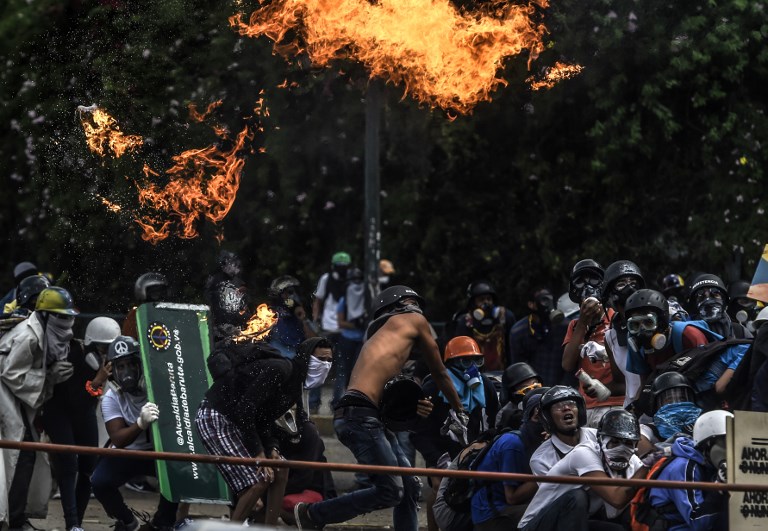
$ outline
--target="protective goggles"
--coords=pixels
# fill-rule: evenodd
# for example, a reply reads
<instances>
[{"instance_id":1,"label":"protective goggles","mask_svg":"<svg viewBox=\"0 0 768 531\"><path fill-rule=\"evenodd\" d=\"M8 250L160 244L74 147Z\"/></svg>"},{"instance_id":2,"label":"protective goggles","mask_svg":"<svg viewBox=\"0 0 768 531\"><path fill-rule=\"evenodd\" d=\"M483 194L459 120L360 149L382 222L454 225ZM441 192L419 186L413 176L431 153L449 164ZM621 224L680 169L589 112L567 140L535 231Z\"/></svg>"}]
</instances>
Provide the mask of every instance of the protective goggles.
<instances>
[{"instance_id":1,"label":"protective goggles","mask_svg":"<svg viewBox=\"0 0 768 531\"><path fill-rule=\"evenodd\" d=\"M473 365L475 365L478 369L484 365L484 358L481 356L476 356L474 357L462 357L457 360L459 364L462 368L467 369Z\"/></svg>"},{"instance_id":2,"label":"protective goggles","mask_svg":"<svg viewBox=\"0 0 768 531\"><path fill-rule=\"evenodd\" d=\"M523 396L528 393L528 392L542 387L542 383L536 382L520 389L516 391L515 392L516 395L521 395Z\"/></svg>"},{"instance_id":3,"label":"protective goggles","mask_svg":"<svg viewBox=\"0 0 768 531\"><path fill-rule=\"evenodd\" d=\"M588 285L594 287L598 287L602 284L602 280L598 277L594 276L583 276L575 278L572 282L572 285L577 289L581 289Z\"/></svg>"},{"instance_id":4,"label":"protective goggles","mask_svg":"<svg viewBox=\"0 0 768 531\"><path fill-rule=\"evenodd\" d=\"M660 392L656 399L656 409L657 409L665 405L686 402L694 402L694 394L691 389L684 387L677 387L669 389Z\"/></svg>"},{"instance_id":5,"label":"protective goggles","mask_svg":"<svg viewBox=\"0 0 768 531\"><path fill-rule=\"evenodd\" d=\"M724 300L723 292L718 288L702 288L696 292L694 297L694 301L697 305L702 302L708 299Z\"/></svg>"},{"instance_id":6,"label":"protective goggles","mask_svg":"<svg viewBox=\"0 0 768 531\"><path fill-rule=\"evenodd\" d=\"M566 400L555 403L549 408L553 411L561 412L567 408L572 411L578 410L578 405L576 401L572 400Z\"/></svg>"},{"instance_id":7,"label":"protective goggles","mask_svg":"<svg viewBox=\"0 0 768 531\"><path fill-rule=\"evenodd\" d=\"M658 322L657 316L653 313L649 313L649 314L631 317L627 319L627 329L629 333L635 335L644 332L651 332L657 330Z\"/></svg>"}]
</instances>

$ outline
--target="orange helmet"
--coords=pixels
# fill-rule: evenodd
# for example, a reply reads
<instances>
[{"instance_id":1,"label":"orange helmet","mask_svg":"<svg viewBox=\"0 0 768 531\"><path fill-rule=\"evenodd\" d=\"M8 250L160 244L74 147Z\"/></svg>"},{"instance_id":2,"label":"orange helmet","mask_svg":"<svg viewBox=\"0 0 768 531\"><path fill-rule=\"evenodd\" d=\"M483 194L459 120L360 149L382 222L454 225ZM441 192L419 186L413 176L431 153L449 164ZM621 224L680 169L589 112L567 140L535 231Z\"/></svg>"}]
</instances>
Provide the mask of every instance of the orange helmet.
<instances>
[{"instance_id":1,"label":"orange helmet","mask_svg":"<svg viewBox=\"0 0 768 531\"><path fill-rule=\"evenodd\" d=\"M457 336L448 341L445 348L444 357L444 363L454 358L473 356L481 356L483 355L477 342L473 339L467 336Z\"/></svg>"}]
</instances>

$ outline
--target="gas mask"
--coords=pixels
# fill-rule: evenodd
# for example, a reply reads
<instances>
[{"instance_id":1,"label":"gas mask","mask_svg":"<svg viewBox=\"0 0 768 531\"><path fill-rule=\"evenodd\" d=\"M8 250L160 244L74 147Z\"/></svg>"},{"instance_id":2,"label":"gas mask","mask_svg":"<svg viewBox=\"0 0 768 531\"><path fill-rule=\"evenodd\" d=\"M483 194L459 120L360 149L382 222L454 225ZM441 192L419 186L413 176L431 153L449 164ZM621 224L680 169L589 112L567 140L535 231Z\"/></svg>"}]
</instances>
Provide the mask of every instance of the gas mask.
<instances>
[{"instance_id":1,"label":"gas mask","mask_svg":"<svg viewBox=\"0 0 768 531\"><path fill-rule=\"evenodd\" d=\"M636 454L636 448L622 442L612 448L607 448L607 445L615 439L609 436L603 435L600 440L601 451L605 462L612 471L621 472L627 469L632 456Z\"/></svg>"},{"instance_id":2,"label":"gas mask","mask_svg":"<svg viewBox=\"0 0 768 531\"><path fill-rule=\"evenodd\" d=\"M570 289L577 296L579 303L580 303L590 297L601 298L602 286L602 279L595 276L580 276L571 281Z\"/></svg>"},{"instance_id":3,"label":"gas mask","mask_svg":"<svg viewBox=\"0 0 768 531\"><path fill-rule=\"evenodd\" d=\"M471 311L474 321L482 325L490 325L499 318L500 311L500 307L485 303Z\"/></svg>"},{"instance_id":4,"label":"gas mask","mask_svg":"<svg viewBox=\"0 0 768 531\"><path fill-rule=\"evenodd\" d=\"M698 303L697 304L697 311L700 317L706 321L715 321L720 319L724 313L724 304L722 299L712 298L707 298Z\"/></svg>"},{"instance_id":5,"label":"gas mask","mask_svg":"<svg viewBox=\"0 0 768 531\"><path fill-rule=\"evenodd\" d=\"M628 343L634 350L639 352L641 347L644 351L648 352L663 349L667 342L667 336L658 332L658 318L655 313L651 312L644 315L636 315L628 318L626 323L628 336Z\"/></svg>"},{"instance_id":6,"label":"gas mask","mask_svg":"<svg viewBox=\"0 0 768 531\"><path fill-rule=\"evenodd\" d=\"M629 282L625 284L620 288L616 287L609 295L608 300L611 306L615 309L624 306L631 295L636 292L638 288L636 283Z\"/></svg>"},{"instance_id":7,"label":"gas mask","mask_svg":"<svg viewBox=\"0 0 768 531\"><path fill-rule=\"evenodd\" d=\"M140 360L136 356L132 356L127 359L120 359L113 361L113 367L112 376L115 381L123 392L135 395L139 395L143 393L143 377Z\"/></svg>"},{"instance_id":8,"label":"gas mask","mask_svg":"<svg viewBox=\"0 0 768 531\"><path fill-rule=\"evenodd\" d=\"M320 387L325 381L332 366L332 362L319 359L313 355L310 355L307 374L304 385L305 389L312 389Z\"/></svg>"},{"instance_id":9,"label":"gas mask","mask_svg":"<svg viewBox=\"0 0 768 531\"><path fill-rule=\"evenodd\" d=\"M727 472L726 443L724 437L720 436L715 438L714 442L711 445L707 454L708 460L718 471L718 481L725 483L727 480Z\"/></svg>"},{"instance_id":10,"label":"gas mask","mask_svg":"<svg viewBox=\"0 0 768 531\"><path fill-rule=\"evenodd\" d=\"M332 267L332 275L335 280L346 280L348 275L347 275L349 267L348 265L344 265L334 264Z\"/></svg>"},{"instance_id":11,"label":"gas mask","mask_svg":"<svg viewBox=\"0 0 768 531\"><path fill-rule=\"evenodd\" d=\"M275 425L283 432L288 435L290 442L295 444L299 442L301 438L301 434L299 430L296 415L296 407L295 403L292 407L274 421Z\"/></svg>"},{"instance_id":12,"label":"gas mask","mask_svg":"<svg viewBox=\"0 0 768 531\"><path fill-rule=\"evenodd\" d=\"M755 301L747 298L740 297L734 299L729 303L727 313L740 323L746 326L754 320L757 314L757 305Z\"/></svg>"}]
</instances>

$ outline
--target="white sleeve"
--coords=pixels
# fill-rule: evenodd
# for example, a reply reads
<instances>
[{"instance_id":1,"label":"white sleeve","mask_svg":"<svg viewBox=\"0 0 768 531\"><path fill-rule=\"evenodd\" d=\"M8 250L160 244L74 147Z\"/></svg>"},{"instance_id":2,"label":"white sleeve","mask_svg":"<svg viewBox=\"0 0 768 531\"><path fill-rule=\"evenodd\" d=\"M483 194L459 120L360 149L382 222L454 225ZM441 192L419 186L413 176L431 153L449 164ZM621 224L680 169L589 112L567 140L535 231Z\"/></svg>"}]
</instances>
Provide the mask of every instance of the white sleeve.
<instances>
[{"instance_id":1,"label":"white sleeve","mask_svg":"<svg viewBox=\"0 0 768 531\"><path fill-rule=\"evenodd\" d=\"M118 418L125 418L120 408L115 392L111 388L102 396L101 406L103 419L105 423Z\"/></svg>"},{"instance_id":2,"label":"white sleeve","mask_svg":"<svg viewBox=\"0 0 768 531\"><path fill-rule=\"evenodd\" d=\"M326 294L328 278L328 273L324 273L320 278L318 282L317 287L314 294L319 300L325 298Z\"/></svg>"},{"instance_id":3,"label":"white sleeve","mask_svg":"<svg viewBox=\"0 0 768 531\"><path fill-rule=\"evenodd\" d=\"M566 457L569 457L574 471L577 476L582 476L590 472L599 471L606 472L599 454L590 446L592 445L579 445Z\"/></svg>"}]
</instances>

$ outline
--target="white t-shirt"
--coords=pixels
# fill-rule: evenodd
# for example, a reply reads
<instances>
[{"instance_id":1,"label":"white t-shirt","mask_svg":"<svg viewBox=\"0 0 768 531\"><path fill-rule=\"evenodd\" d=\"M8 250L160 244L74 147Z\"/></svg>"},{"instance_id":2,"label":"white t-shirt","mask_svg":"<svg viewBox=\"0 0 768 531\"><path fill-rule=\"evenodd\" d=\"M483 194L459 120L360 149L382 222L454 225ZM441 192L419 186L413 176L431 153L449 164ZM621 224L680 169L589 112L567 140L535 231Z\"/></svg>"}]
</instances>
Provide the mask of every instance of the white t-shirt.
<instances>
[{"instance_id":1,"label":"white t-shirt","mask_svg":"<svg viewBox=\"0 0 768 531\"><path fill-rule=\"evenodd\" d=\"M589 496L589 515L594 514L600 509L601 505L605 505L609 518L616 516L619 512L598 496L590 489L577 484L542 483L528 507L519 524L520 529L536 516L540 511L545 510L551 503L571 490L579 488L585 488ZM576 446L569 454L553 465L547 475L556 476L582 476L590 472L599 471L606 472L602 459L598 443L594 441L587 441ZM633 456L625 477L631 477L642 464L638 456ZM618 477L612 473L611 477Z\"/></svg>"},{"instance_id":2,"label":"white t-shirt","mask_svg":"<svg viewBox=\"0 0 768 531\"><path fill-rule=\"evenodd\" d=\"M629 405L636 395L638 390L641 386L642 381L639 375L634 373L629 372L626 368L627 364L628 348L624 346L619 346L615 329L609 329L605 335L605 344L610 347L614 359L619 369L625 377L625 390L624 407Z\"/></svg>"},{"instance_id":3,"label":"white t-shirt","mask_svg":"<svg viewBox=\"0 0 768 531\"><path fill-rule=\"evenodd\" d=\"M103 396L101 401L102 415L105 423L118 418L122 418L128 426L137 421L142 407L147 401L147 397L138 397L109 388ZM150 434L150 430L148 429L142 432L134 441L125 447L125 449L134 450L148 450L153 449L153 445Z\"/></svg>"},{"instance_id":4,"label":"white t-shirt","mask_svg":"<svg viewBox=\"0 0 768 531\"><path fill-rule=\"evenodd\" d=\"M554 435L541 444L533 454L530 460L530 467L534 475L546 475L551 468L565 456L573 450L574 446L571 446L564 442L555 435ZM583 427L580 430L579 444L590 441L597 442L596 431L594 428Z\"/></svg>"},{"instance_id":5,"label":"white t-shirt","mask_svg":"<svg viewBox=\"0 0 768 531\"><path fill-rule=\"evenodd\" d=\"M329 277L331 273L324 273L320 278L314 294L316 298L323 300L322 314L321 319L321 326L324 331L335 332L339 330L337 315L338 302L331 293L326 298Z\"/></svg>"}]
</instances>

